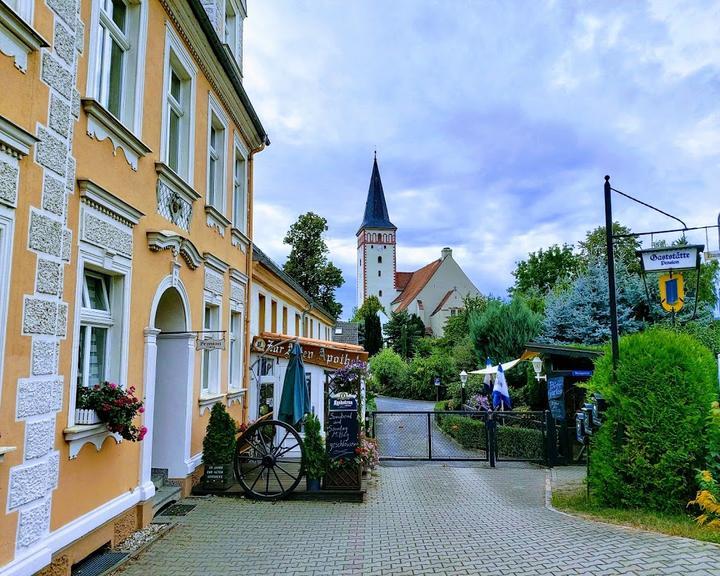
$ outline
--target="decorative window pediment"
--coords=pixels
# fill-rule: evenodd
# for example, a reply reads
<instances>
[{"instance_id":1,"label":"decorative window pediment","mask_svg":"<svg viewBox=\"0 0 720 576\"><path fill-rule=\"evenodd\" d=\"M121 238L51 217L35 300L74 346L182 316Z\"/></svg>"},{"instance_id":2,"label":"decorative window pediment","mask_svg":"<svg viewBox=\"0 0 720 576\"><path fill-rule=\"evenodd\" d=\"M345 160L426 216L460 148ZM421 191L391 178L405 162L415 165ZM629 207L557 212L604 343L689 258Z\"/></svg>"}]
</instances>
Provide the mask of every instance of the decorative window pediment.
<instances>
[{"instance_id":1,"label":"decorative window pediment","mask_svg":"<svg viewBox=\"0 0 720 576\"><path fill-rule=\"evenodd\" d=\"M203 258L200 253L191 241L167 230L155 231L147 232L148 245L151 251L159 251L169 249L175 254L182 256L190 269L195 270L203 263Z\"/></svg>"}]
</instances>

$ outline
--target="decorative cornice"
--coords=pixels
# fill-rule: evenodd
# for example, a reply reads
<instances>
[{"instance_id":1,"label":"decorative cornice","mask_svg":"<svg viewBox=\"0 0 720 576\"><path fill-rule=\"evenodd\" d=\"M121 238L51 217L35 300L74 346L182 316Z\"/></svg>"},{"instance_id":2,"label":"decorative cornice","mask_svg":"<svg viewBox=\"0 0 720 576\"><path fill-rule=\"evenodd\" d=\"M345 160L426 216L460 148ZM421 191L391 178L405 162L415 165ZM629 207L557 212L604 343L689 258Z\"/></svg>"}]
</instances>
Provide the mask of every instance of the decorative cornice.
<instances>
[{"instance_id":1,"label":"decorative cornice","mask_svg":"<svg viewBox=\"0 0 720 576\"><path fill-rule=\"evenodd\" d=\"M243 253L245 253L251 242L249 238L241 231L237 228L233 227L231 230L231 241L232 245L240 248Z\"/></svg>"},{"instance_id":2,"label":"decorative cornice","mask_svg":"<svg viewBox=\"0 0 720 576\"><path fill-rule=\"evenodd\" d=\"M17 159L21 159L29 154L31 146L40 140L36 137L0 114L0 150L9 154ZM0 2L1 7L3 2Z\"/></svg>"},{"instance_id":3,"label":"decorative cornice","mask_svg":"<svg viewBox=\"0 0 720 576\"><path fill-rule=\"evenodd\" d=\"M213 89L215 94L242 133L243 137L252 149L260 149L269 143L269 139L241 83L239 69L234 60L228 56L210 22L204 9L198 0L159 0L178 34L182 39ZM245 112L241 117L237 111ZM219 46L220 50L213 50Z\"/></svg>"},{"instance_id":4,"label":"decorative cornice","mask_svg":"<svg viewBox=\"0 0 720 576\"><path fill-rule=\"evenodd\" d=\"M24 73L27 69L27 59L29 53L51 45L47 41L5 3L0 0L0 52L14 58L15 67Z\"/></svg>"},{"instance_id":5,"label":"decorative cornice","mask_svg":"<svg viewBox=\"0 0 720 576\"><path fill-rule=\"evenodd\" d=\"M155 164L157 176L164 180L170 187L181 195L185 200L191 204L202 196L193 189L193 188L165 163L161 162L156 162Z\"/></svg>"},{"instance_id":6,"label":"decorative cornice","mask_svg":"<svg viewBox=\"0 0 720 576\"><path fill-rule=\"evenodd\" d=\"M208 252L203 253L203 258L206 266L211 268L223 275L226 273L230 266L222 260L212 254Z\"/></svg>"},{"instance_id":7,"label":"decorative cornice","mask_svg":"<svg viewBox=\"0 0 720 576\"><path fill-rule=\"evenodd\" d=\"M110 139L113 145L115 155L118 148L122 149L128 163L136 172L139 158L153 151L145 144L102 105L96 100L92 98L83 98L81 102L84 110L88 116L87 134L99 141Z\"/></svg>"},{"instance_id":8,"label":"decorative cornice","mask_svg":"<svg viewBox=\"0 0 720 576\"><path fill-rule=\"evenodd\" d=\"M203 259L198 250L190 240L182 237L171 231L161 230L147 232L148 245L151 251L159 251L169 249L176 255L181 255L191 270L195 270L203 263Z\"/></svg>"},{"instance_id":9,"label":"decorative cornice","mask_svg":"<svg viewBox=\"0 0 720 576\"><path fill-rule=\"evenodd\" d=\"M230 268L230 279L241 284L247 285L249 280L247 275L235 268Z\"/></svg>"},{"instance_id":10,"label":"decorative cornice","mask_svg":"<svg viewBox=\"0 0 720 576\"><path fill-rule=\"evenodd\" d=\"M216 228L220 235L224 237L225 231L230 224L230 220L228 219L213 206L209 205L205 205L206 220L207 226Z\"/></svg>"},{"instance_id":11,"label":"decorative cornice","mask_svg":"<svg viewBox=\"0 0 720 576\"><path fill-rule=\"evenodd\" d=\"M82 202L94 208L129 227L134 227L144 215L144 214L119 198L90 180L84 179L78 179L78 186L80 190L80 197Z\"/></svg>"}]
</instances>

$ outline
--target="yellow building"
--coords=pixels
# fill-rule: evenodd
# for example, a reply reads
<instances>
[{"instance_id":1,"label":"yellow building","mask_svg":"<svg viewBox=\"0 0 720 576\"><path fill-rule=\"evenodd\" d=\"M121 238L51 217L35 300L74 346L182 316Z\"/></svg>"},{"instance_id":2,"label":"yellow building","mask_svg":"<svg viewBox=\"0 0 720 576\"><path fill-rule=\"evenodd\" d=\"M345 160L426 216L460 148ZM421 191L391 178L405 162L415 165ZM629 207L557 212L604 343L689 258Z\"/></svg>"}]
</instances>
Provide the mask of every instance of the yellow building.
<instances>
[{"instance_id":1,"label":"yellow building","mask_svg":"<svg viewBox=\"0 0 720 576\"><path fill-rule=\"evenodd\" d=\"M236 421L245 419L245 390L249 387L248 298L252 274L252 158L269 142L242 85L242 34L246 0L0 0L0 228L0 574L69 574L71 566L101 546L114 544L151 520L156 487L169 482L186 495L201 472L202 442L211 405L223 401ZM143 442L121 441L101 424L81 424L75 409L78 388L107 380L135 390L146 404L141 423L149 429ZM198 342L211 335L225 348L201 350Z\"/></svg>"}]
</instances>

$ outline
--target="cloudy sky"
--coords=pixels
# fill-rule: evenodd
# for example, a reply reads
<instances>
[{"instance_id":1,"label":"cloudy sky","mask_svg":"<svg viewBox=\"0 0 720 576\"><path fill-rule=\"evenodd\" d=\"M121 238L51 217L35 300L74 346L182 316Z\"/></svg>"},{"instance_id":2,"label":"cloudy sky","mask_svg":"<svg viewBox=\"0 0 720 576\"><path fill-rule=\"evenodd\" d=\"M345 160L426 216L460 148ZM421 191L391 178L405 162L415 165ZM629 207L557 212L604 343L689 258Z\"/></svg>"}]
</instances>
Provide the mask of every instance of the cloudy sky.
<instances>
[{"instance_id":1,"label":"cloudy sky","mask_svg":"<svg viewBox=\"0 0 720 576\"><path fill-rule=\"evenodd\" d=\"M245 32L245 86L273 143L255 159L255 242L281 264L289 250L282 242L283 234L300 213L312 210L328 219L331 259L343 269L346 283L338 294L348 316L355 304L356 231L362 219L375 147L391 219L398 228L398 270L413 270L438 257L443 246L453 246L455 256L481 292L505 296L515 262L541 247L563 242L574 243L603 221L603 175L610 174L614 186L676 214L692 226L716 223L720 202L720 5L716 0L614 2L435 0L249 0ZM675 223L616 196L615 217L638 231L676 227ZM718 249L717 231L710 231L711 249ZM690 238L705 243L704 231Z\"/></svg>"}]
</instances>

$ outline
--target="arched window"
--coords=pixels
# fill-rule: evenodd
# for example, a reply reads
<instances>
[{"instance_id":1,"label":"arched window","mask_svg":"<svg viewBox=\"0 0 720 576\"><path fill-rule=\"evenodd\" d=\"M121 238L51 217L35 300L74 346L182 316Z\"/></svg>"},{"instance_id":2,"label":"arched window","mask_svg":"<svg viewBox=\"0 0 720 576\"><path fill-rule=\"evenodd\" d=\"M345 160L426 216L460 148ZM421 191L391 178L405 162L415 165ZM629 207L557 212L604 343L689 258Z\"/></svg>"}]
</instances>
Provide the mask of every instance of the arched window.
<instances>
[{"instance_id":1,"label":"arched window","mask_svg":"<svg viewBox=\"0 0 720 576\"><path fill-rule=\"evenodd\" d=\"M378 277L381 277L381 272L382 271L378 270Z\"/></svg>"},{"instance_id":2,"label":"arched window","mask_svg":"<svg viewBox=\"0 0 720 576\"><path fill-rule=\"evenodd\" d=\"M378 259L377 260L380 265L382 262L382 256L378 256Z\"/></svg>"}]
</instances>

